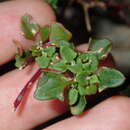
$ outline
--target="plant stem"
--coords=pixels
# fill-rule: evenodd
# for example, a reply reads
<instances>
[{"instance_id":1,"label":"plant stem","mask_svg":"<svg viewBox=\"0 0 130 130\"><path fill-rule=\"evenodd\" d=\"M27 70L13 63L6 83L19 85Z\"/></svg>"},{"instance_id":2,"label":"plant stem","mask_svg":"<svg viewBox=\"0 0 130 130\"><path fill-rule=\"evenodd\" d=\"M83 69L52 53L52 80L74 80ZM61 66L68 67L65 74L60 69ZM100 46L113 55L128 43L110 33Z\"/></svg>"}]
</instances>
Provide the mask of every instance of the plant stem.
<instances>
[{"instance_id":1,"label":"plant stem","mask_svg":"<svg viewBox=\"0 0 130 130\"><path fill-rule=\"evenodd\" d=\"M24 88L23 88L14 102L14 110L16 110L22 101L28 90L29 91L30 90L37 79L38 79L42 72L41 73L41 69L38 69L38 70L27 83Z\"/></svg>"}]
</instances>

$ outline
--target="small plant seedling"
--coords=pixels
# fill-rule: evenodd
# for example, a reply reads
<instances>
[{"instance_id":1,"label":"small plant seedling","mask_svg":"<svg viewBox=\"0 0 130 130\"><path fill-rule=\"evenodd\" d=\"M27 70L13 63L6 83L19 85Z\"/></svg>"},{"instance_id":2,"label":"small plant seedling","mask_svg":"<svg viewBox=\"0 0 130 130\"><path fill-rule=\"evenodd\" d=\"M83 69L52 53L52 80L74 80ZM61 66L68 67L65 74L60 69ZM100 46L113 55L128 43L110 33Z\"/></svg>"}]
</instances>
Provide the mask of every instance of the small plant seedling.
<instances>
[{"instance_id":1,"label":"small plant seedling","mask_svg":"<svg viewBox=\"0 0 130 130\"><path fill-rule=\"evenodd\" d=\"M87 95L93 95L106 89L110 88L114 88L121 85L124 82L125 78L122 73L115 69L103 66L99 68L99 64L101 60L107 57L111 50L112 46L110 41L106 39L98 40L92 40L89 44L89 48L87 52L81 52L76 49L74 45L71 41L72 35L68 30L64 28L64 26L58 23L55 23L51 25L41 26L37 24L32 22L32 18L30 15L26 15L21 18L21 27L23 35L27 38L32 40L34 44L28 50L16 53L16 61L15 65L20 69L24 69L28 64L29 66L32 62L36 62L38 64L39 68L30 80L29 80L16 99L14 103L14 108L17 109L27 91L32 87L34 82L38 79L37 87L34 93L34 98L41 100L45 100L58 99L64 102L64 90L67 89L67 99L71 113L74 115L79 115L84 111L87 106Z\"/></svg>"}]
</instances>

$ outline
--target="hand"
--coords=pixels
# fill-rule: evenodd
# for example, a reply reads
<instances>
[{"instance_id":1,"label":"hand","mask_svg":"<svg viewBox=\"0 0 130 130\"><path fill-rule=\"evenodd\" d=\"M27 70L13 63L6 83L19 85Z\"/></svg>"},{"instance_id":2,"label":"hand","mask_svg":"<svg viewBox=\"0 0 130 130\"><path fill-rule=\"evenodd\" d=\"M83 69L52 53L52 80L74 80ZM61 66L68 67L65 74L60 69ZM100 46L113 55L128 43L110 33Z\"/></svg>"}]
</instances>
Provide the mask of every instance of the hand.
<instances>
[{"instance_id":1,"label":"hand","mask_svg":"<svg viewBox=\"0 0 130 130\"><path fill-rule=\"evenodd\" d=\"M0 130L28 130L40 124L50 120L62 114L67 111L67 106L65 102L63 103L59 101L55 100L47 101L39 101L33 98L33 93L35 89L36 83L30 93L26 102L23 106L21 105L22 112L20 109L13 113L13 103L19 93L23 87L26 83L36 71L38 66L34 65L29 66L23 70L19 71L20 70L14 70L0 77ZM13 38L14 39L20 40L24 48L28 48L31 44L29 40L25 40L20 33L20 18L26 13L30 14L36 19L39 24L44 25L55 21L55 17L53 11L41 0L13 0L15 1L5 2L0 4L0 49L1 47L0 56L0 63L1 65L9 61L14 58L16 52L16 48L12 42ZM130 104L130 99L125 97L116 96L108 99L102 102L86 112L80 116L70 118L53 125L43 130L130 130L129 120L130 114L129 110Z\"/></svg>"}]
</instances>

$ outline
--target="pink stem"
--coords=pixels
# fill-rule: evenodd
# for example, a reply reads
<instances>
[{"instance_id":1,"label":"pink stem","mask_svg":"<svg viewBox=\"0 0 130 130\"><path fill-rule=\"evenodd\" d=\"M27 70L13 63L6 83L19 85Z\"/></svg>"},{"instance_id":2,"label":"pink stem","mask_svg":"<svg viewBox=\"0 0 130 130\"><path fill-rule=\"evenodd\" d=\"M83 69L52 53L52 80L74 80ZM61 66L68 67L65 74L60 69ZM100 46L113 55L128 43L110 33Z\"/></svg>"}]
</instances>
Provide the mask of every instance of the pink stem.
<instances>
[{"instance_id":1,"label":"pink stem","mask_svg":"<svg viewBox=\"0 0 130 130\"><path fill-rule=\"evenodd\" d=\"M40 47L45 48L52 46L56 46L55 45L51 43L48 43L40 45Z\"/></svg>"},{"instance_id":2,"label":"pink stem","mask_svg":"<svg viewBox=\"0 0 130 130\"><path fill-rule=\"evenodd\" d=\"M14 102L14 106L15 110L16 110L22 101L28 90L30 90L32 86L39 77L40 76L42 72L41 73L41 69L39 69L32 77L27 83L24 88L23 88Z\"/></svg>"},{"instance_id":3,"label":"pink stem","mask_svg":"<svg viewBox=\"0 0 130 130\"><path fill-rule=\"evenodd\" d=\"M54 69L48 68L43 68L40 70L45 71L55 73L62 73L62 72Z\"/></svg>"}]
</instances>

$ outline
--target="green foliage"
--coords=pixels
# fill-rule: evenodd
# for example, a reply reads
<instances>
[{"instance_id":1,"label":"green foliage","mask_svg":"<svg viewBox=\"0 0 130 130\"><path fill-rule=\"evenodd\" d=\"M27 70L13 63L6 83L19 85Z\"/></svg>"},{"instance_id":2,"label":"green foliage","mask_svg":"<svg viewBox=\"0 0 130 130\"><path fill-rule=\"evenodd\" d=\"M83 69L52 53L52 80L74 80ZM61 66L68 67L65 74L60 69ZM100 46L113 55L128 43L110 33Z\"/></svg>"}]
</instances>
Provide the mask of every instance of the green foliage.
<instances>
[{"instance_id":1,"label":"green foliage","mask_svg":"<svg viewBox=\"0 0 130 130\"><path fill-rule=\"evenodd\" d=\"M28 51L24 51L22 54L22 55L17 54L15 58L15 66L18 68L22 68L20 67L24 66L25 62L26 64L27 58L28 57L30 56L30 52Z\"/></svg>"},{"instance_id":2,"label":"green foliage","mask_svg":"<svg viewBox=\"0 0 130 130\"><path fill-rule=\"evenodd\" d=\"M49 64L50 60L49 58L45 56L40 56L42 57L38 57L37 56L36 61L38 64L40 68L47 68Z\"/></svg>"},{"instance_id":3,"label":"green foliage","mask_svg":"<svg viewBox=\"0 0 130 130\"><path fill-rule=\"evenodd\" d=\"M73 105L77 102L78 98L78 90L74 88L71 88L68 93L68 99L69 105Z\"/></svg>"},{"instance_id":4,"label":"green foliage","mask_svg":"<svg viewBox=\"0 0 130 130\"><path fill-rule=\"evenodd\" d=\"M62 102L64 99L64 94L63 96L64 88L65 88L67 84L67 80L62 76L64 75L54 74L56 73L51 73L47 72L49 73L44 73L42 77L40 79L38 83L38 87L35 92L34 95L36 99L42 100L57 99L61 100Z\"/></svg>"},{"instance_id":5,"label":"green foliage","mask_svg":"<svg viewBox=\"0 0 130 130\"><path fill-rule=\"evenodd\" d=\"M65 72L67 70L67 66L64 60L61 60L61 61L54 63L51 65L50 64L50 68L63 72Z\"/></svg>"},{"instance_id":6,"label":"green foliage","mask_svg":"<svg viewBox=\"0 0 130 130\"><path fill-rule=\"evenodd\" d=\"M68 47L64 46L65 47L61 47L60 50L60 55L62 59L66 62L71 62L77 55L75 51Z\"/></svg>"},{"instance_id":7,"label":"green foliage","mask_svg":"<svg viewBox=\"0 0 130 130\"><path fill-rule=\"evenodd\" d=\"M61 24L55 23L50 26L48 25L44 27L39 27L35 24L30 23L28 16L22 16L22 30L26 37L31 39L35 39L35 36L31 30L35 29L36 33L39 29L39 33L37 35L39 39L35 40L39 43L36 44L34 41L34 45L29 49L28 54L24 52L22 56L20 55L16 55L16 65L18 68L22 66L25 61L31 56L38 65L41 70L42 74L41 78L39 79L37 87L35 91L34 96L36 99L41 100L58 99L62 101L64 100L64 89L67 88L67 96L68 102L70 106L70 110L73 115L77 115L82 113L86 107L87 103L86 97L89 95L93 95L102 91L108 88L112 88L116 87L120 85L124 82L125 78L122 73L114 69L103 67L99 69L100 58L101 59L107 56L111 49L111 42L105 39L101 40L92 40L89 46L89 52L83 53L77 52L74 46L70 41L72 36L70 32L65 29Z\"/></svg>"},{"instance_id":8,"label":"green foliage","mask_svg":"<svg viewBox=\"0 0 130 130\"><path fill-rule=\"evenodd\" d=\"M42 43L43 42L47 41L49 38L50 31L50 27L48 26L43 26L40 30L40 35Z\"/></svg>"},{"instance_id":9,"label":"green foliage","mask_svg":"<svg viewBox=\"0 0 130 130\"><path fill-rule=\"evenodd\" d=\"M57 23L55 25L54 23L51 27L50 34L50 41L58 41L62 40L69 41L71 39L72 35L69 31L64 28L61 24Z\"/></svg>"},{"instance_id":10,"label":"green foliage","mask_svg":"<svg viewBox=\"0 0 130 130\"><path fill-rule=\"evenodd\" d=\"M108 68L107 67L103 67L99 73L98 75L100 82L100 84L99 89L102 90L106 89L107 88L111 88L116 87L120 85L124 82L125 78L122 73L117 70Z\"/></svg>"},{"instance_id":11,"label":"green foliage","mask_svg":"<svg viewBox=\"0 0 130 130\"><path fill-rule=\"evenodd\" d=\"M73 115L77 115L81 114L84 110L86 106L87 102L85 96L81 96L79 99L78 103L75 105L70 107L70 110Z\"/></svg>"},{"instance_id":12,"label":"green foliage","mask_svg":"<svg viewBox=\"0 0 130 130\"><path fill-rule=\"evenodd\" d=\"M21 22L22 22L21 27L22 30L24 35L26 38L34 40L35 37L39 30L39 26L32 21L32 17L30 15L26 15L22 17Z\"/></svg>"},{"instance_id":13,"label":"green foliage","mask_svg":"<svg viewBox=\"0 0 130 130\"><path fill-rule=\"evenodd\" d=\"M112 47L112 45L110 41L106 39L102 39L104 40L91 40L90 45L89 43L89 48L91 51L95 51L97 54L99 59L105 57L110 51Z\"/></svg>"},{"instance_id":14,"label":"green foliage","mask_svg":"<svg viewBox=\"0 0 130 130\"><path fill-rule=\"evenodd\" d=\"M58 0L45 0L52 8L57 9Z\"/></svg>"}]
</instances>

